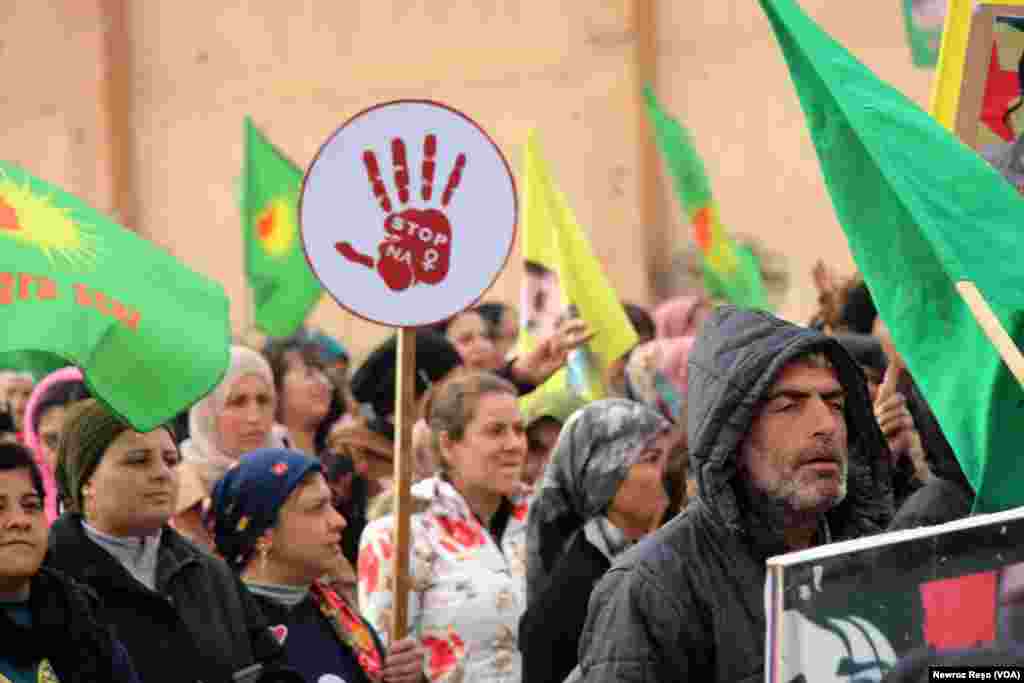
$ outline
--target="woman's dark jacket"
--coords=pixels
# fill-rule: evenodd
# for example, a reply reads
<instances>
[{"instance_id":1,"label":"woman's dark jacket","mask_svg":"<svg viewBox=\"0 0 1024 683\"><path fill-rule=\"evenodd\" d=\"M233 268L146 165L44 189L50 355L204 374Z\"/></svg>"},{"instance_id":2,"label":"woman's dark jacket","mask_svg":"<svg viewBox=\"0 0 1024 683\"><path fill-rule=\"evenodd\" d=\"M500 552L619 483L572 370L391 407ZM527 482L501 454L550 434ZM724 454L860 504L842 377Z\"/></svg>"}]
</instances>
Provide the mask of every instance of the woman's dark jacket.
<instances>
[{"instance_id":1,"label":"woman's dark jacket","mask_svg":"<svg viewBox=\"0 0 1024 683\"><path fill-rule=\"evenodd\" d=\"M586 539L585 534L580 532L554 567L547 586L530 604L520 621L518 643L523 656L523 680L532 683L561 683L577 665L579 639L585 623L590 595L597 582L612 565L605 555Z\"/></svg>"},{"instance_id":2,"label":"woman's dark jacket","mask_svg":"<svg viewBox=\"0 0 1024 683\"><path fill-rule=\"evenodd\" d=\"M45 658L61 683L93 683L97 681L110 681L114 683L138 683L139 679L124 647L113 636L110 629L98 621L95 613L98 601L94 593L61 573L44 567L32 578L28 605L32 622L28 628L16 623L0 609L0 639L4 644L4 657L15 663L33 664Z\"/></svg>"},{"instance_id":3,"label":"woman's dark jacket","mask_svg":"<svg viewBox=\"0 0 1024 683\"><path fill-rule=\"evenodd\" d=\"M285 665L301 674L306 681L318 681L327 674L332 674L349 683L370 683L352 650L345 644L341 642L313 599L309 596L293 608L289 608L271 599L258 595L252 595L270 622L271 628L281 642L285 652L284 661ZM375 638L378 651L383 652L380 641Z\"/></svg>"},{"instance_id":4,"label":"woman's dark jacket","mask_svg":"<svg viewBox=\"0 0 1024 683\"><path fill-rule=\"evenodd\" d=\"M101 605L97 613L99 620L113 628L115 636L124 644L143 683L228 682L233 674L257 662L276 664L284 654L267 627L267 621L252 597L224 562L202 551L168 527L163 528L157 564L156 592L142 585L125 570L116 558L86 536L80 514L65 514L51 527L49 551L44 565L64 572L89 587L98 595Z\"/></svg>"}]
</instances>

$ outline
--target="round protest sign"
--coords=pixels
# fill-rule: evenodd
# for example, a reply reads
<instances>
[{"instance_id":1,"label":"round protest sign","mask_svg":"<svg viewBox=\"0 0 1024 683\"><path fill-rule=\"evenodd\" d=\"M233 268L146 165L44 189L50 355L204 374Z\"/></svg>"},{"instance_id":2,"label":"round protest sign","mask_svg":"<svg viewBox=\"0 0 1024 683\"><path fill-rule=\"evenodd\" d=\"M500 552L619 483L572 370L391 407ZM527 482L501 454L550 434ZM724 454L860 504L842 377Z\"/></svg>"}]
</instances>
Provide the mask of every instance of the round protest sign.
<instances>
[{"instance_id":1,"label":"round protest sign","mask_svg":"<svg viewBox=\"0 0 1024 683\"><path fill-rule=\"evenodd\" d=\"M394 327L421 326L444 320L473 304L494 281L507 260L514 243L517 209L514 181L507 160L486 133L467 116L445 105L426 101L404 100L378 105L356 115L335 132L322 147L306 173L300 198L299 217L305 252L314 273L342 307L363 318Z\"/></svg>"}]
</instances>

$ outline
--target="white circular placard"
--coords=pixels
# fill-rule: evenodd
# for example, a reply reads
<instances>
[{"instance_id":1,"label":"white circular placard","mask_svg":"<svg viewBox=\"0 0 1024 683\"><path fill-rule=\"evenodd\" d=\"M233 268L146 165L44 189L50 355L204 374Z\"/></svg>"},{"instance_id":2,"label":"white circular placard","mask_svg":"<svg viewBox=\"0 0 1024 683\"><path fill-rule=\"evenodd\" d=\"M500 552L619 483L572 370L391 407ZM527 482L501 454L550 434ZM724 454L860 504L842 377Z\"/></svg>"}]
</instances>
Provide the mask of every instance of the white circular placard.
<instances>
[{"instance_id":1,"label":"white circular placard","mask_svg":"<svg viewBox=\"0 0 1024 683\"><path fill-rule=\"evenodd\" d=\"M340 305L359 317L394 327L421 326L444 320L472 305L491 286L510 255L515 240L517 201L513 177L506 158L484 131L465 115L445 105L427 101L404 100L378 105L355 115L327 140L305 174L298 215L305 252L314 273Z\"/></svg>"}]
</instances>

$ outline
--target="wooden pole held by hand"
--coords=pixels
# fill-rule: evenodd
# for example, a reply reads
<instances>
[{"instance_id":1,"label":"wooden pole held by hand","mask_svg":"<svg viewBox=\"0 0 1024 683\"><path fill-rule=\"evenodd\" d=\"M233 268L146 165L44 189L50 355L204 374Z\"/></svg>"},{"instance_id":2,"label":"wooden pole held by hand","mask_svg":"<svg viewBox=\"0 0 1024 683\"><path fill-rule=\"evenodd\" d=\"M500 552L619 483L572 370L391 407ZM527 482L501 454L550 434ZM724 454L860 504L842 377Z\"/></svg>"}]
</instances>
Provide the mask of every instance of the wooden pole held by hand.
<instances>
[{"instance_id":1,"label":"wooden pole held by hand","mask_svg":"<svg viewBox=\"0 0 1024 683\"><path fill-rule=\"evenodd\" d=\"M412 461L412 427L416 417L415 387L416 367L416 328L406 327L398 332L394 463L395 527L393 570L393 617L390 636L392 644L406 637L408 625L408 596L410 591L409 560L412 544L410 536Z\"/></svg>"},{"instance_id":2,"label":"wooden pole held by hand","mask_svg":"<svg viewBox=\"0 0 1024 683\"><path fill-rule=\"evenodd\" d=\"M974 283L969 281L958 281L956 285L957 290L966 303L974 317L999 353L1002 359L1021 385L1024 386L1024 356L1011 338Z\"/></svg>"}]
</instances>

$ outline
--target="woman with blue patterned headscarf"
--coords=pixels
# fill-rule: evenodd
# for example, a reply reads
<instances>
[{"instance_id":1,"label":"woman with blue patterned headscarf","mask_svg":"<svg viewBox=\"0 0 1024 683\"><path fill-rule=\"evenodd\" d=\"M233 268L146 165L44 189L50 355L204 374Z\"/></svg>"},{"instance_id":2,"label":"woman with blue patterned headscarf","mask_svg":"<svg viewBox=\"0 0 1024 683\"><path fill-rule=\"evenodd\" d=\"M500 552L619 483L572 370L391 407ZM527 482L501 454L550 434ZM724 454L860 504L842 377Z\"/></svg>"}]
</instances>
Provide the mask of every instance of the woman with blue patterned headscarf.
<instances>
[{"instance_id":1,"label":"woman with blue patterned headscarf","mask_svg":"<svg viewBox=\"0 0 1024 683\"><path fill-rule=\"evenodd\" d=\"M352 603L319 579L334 568L341 554L341 534L347 523L331 504L332 495L318 460L298 451L283 449L260 449L247 454L216 484L211 498L216 550L239 576L272 624L271 630L284 649L286 663L310 681L342 679L351 683L421 683L423 676L423 652L413 638L395 643L387 655L377 635Z\"/></svg>"}]
</instances>

